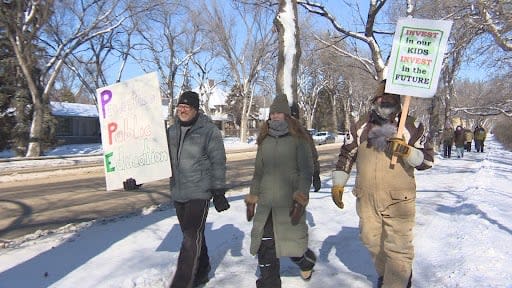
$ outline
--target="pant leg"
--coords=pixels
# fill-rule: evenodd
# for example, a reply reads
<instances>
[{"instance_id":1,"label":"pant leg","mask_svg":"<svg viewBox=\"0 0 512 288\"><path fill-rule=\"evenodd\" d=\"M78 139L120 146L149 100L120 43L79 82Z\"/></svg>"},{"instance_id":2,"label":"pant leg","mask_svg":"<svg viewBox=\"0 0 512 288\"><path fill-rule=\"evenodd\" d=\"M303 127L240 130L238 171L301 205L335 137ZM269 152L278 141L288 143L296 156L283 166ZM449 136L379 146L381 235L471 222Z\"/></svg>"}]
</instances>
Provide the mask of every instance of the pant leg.
<instances>
[{"instance_id":1,"label":"pant leg","mask_svg":"<svg viewBox=\"0 0 512 288\"><path fill-rule=\"evenodd\" d=\"M414 256L413 235L413 230L415 223L415 200L407 200L390 206L382 213L383 217L383 227L384 231L383 248L385 256L385 270L382 287L387 288L399 288L410 287L412 271L412 265Z\"/></svg>"},{"instance_id":2,"label":"pant leg","mask_svg":"<svg viewBox=\"0 0 512 288\"><path fill-rule=\"evenodd\" d=\"M258 263L260 272L260 276L256 283L257 288L281 288L280 269L280 262L276 255L274 235L273 227L272 214L270 214L267 219L264 228L262 240L257 254L258 258Z\"/></svg>"},{"instance_id":3,"label":"pant leg","mask_svg":"<svg viewBox=\"0 0 512 288\"><path fill-rule=\"evenodd\" d=\"M176 271L172 282L170 288L188 288L193 287L194 278L199 267L205 267L210 266L204 236L205 225L209 206L209 200L205 200L197 199L182 203L175 201L176 212L180 225L181 230L183 234L183 239L180 250Z\"/></svg>"},{"instance_id":4,"label":"pant leg","mask_svg":"<svg viewBox=\"0 0 512 288\"><path fill-rule=\"evenodd\" d=\"M475 144L477 152L482 152L482 142L480 140L476 140L478 141L475 141Z\"/></svg>"},{"instance_id":5,"label":"pant leg","mask_svg":"<svg viewBox=\"0 0 512 288\"><path fill-rule=\"evenodd\" d=\"M360 239L368 250L372 258L376 271L379 276L383 276L385 271L385 256L383 252L382 234L383 230L382 225L382 219L380 215L373 204L368 195L362 195L356 199L356 208L359 219Z\"/></svg>"},{"instance_id":6,"label":"pant leg","mask_svg":"<svg viewBox=\"0 0 512 288\"><path fill-rule=\"evenodd\" d=\"M202 243L199 258L198 265L195 276L195 279L200 279L207 278L210 271L211 271L211 267L208 253L208 249L206 245L206 240L203 232L202 240L201 243Z\"/></svg>"},{"instance_id":7,"label":"pant leg","mask_svg":"<svg viewBox=\"0 0 512 288\"><path fill-rule=\"evenodd\" d=\"M463 156L463 148L459 146L456 146L456 149L457 157L462 158Z\"/></svg>"}]
</instances>

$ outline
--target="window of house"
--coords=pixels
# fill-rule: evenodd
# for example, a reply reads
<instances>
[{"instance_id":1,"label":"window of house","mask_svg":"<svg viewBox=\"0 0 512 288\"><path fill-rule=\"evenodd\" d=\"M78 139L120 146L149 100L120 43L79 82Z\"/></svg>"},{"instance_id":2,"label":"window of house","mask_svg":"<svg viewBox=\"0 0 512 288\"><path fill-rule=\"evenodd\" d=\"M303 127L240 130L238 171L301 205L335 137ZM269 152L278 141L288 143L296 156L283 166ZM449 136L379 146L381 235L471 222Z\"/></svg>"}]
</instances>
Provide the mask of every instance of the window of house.
<instances>
[{"instance_id":1,"label":"window of house","mask_svg":"<svg viewBox=\"0 0 512 288\"><path fill-rule=\"evenodd\" d=\"M57 123L56 136L72 136L73 134L73 119L68 117L58 117L57 119Z\"/></svg>"}]
</instances>

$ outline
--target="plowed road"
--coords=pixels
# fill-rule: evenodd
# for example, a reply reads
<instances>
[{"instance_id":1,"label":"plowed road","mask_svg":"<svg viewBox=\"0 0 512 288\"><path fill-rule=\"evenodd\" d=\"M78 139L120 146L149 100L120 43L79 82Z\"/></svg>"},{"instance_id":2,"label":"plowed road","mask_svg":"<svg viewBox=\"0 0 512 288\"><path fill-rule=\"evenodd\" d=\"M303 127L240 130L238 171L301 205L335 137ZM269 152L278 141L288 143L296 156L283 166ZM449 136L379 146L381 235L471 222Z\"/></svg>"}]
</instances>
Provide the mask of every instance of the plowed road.
<instances>
[{"instance_id":1,"label":"plowed road","mask_svg":"<svg viewBox=\"0 0 512 288\"><path fill-rule=\"evenodd\" d=\"M15 238L44 229L54 229L67 224L119 216L134 213L139 213L145 207L158 204L169 205L171 201L168 180L162 180L144 184L138 191L106 191L103 166L68 169L66 173L28 180L0 183L0 242ZM227 181L230 188L248 187L253 174L255 151L240 153L232 153L227 153L228 162ZM321 174L327 173L334 168L340 143L317 146L321 168ZM228 199L235 196L228 193Z\"/></svg>"}]
</instances>

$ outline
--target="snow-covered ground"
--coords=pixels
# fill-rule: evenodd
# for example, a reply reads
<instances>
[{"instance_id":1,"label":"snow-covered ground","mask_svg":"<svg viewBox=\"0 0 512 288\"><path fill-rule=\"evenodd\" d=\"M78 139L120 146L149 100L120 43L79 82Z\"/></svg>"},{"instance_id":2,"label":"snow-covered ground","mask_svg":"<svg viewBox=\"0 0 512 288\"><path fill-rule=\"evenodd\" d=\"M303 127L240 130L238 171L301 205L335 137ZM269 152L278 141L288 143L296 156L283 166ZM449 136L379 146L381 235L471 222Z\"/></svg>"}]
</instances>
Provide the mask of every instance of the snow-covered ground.
<instances>
[{"instance_id":1,"label":"snow-covered ground","mask_svg":"<svg viewBox=\"0 0 512 288\"><path fill-rule=\"evenodd\" d=\"M443 159L437 156L435 168L417 173L417 223L414 242L416 250L413 272L413 287L512 287L512 214L509 209L512 205L512 152L505 151L489 134L484 153L468 152L463 159ZM182 236L174 209L167 207L149 207L140 215L66 226L54 231L41 231L10 242L0 251L0 287L99 287L167 287L175 270ZM370 257L358 237L358 220L355 210L355 199L350 193L354 183L354 176L350 179L344 196L345 210L340 210L332 203L330 193L331 180L329 171L322 171L323 188L317 193L312 192L307 214L311 249L319 256L311 282L301 281L298 270L288 259L282 259L281 271L284 288L309 287L371 287L375 285L376 277ZM206 234L212 266L211 279L204 287L255 287L257 259L249 253L251 223L246 221L243 197L248 192L247 188L229 192L230 210L220 213L211 208L206 227Z\"/></svg>"}]
</instances>

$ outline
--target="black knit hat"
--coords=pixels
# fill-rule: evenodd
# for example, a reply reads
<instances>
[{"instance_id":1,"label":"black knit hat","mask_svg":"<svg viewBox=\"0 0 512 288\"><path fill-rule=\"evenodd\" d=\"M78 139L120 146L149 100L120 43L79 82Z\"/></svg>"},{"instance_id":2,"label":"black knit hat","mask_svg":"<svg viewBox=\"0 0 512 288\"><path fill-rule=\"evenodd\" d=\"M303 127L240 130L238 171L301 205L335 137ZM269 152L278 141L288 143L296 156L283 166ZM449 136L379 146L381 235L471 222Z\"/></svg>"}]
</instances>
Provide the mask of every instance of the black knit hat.
<instances>
[{"instance_id":1,"label":"black knit hat","mask_svg":"<svg viewBox=\"0 0 512 288\"><path fill-rule=\"evenodd\" d=\"M199 96L196 92L190 91L184 91L179 98L178 103L179 104L186 104L192 107L196 110L199 110Z\"/></svg>"},{"instance_id":2,"label":"black knit hat","mask_svg":"<svg viewBox=\"0 0 512 288\"><path fill-rule=\"evenodd\" d=\"M270 107L270 113L280 112L286 114L291 115L291 112L287 97L285 94L279 94L274 98L273 102Z\"/></svg>"}]
</instances>

